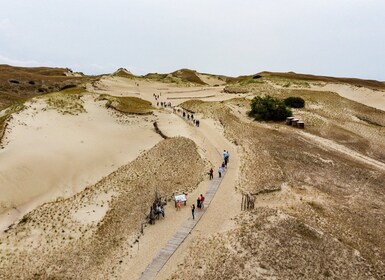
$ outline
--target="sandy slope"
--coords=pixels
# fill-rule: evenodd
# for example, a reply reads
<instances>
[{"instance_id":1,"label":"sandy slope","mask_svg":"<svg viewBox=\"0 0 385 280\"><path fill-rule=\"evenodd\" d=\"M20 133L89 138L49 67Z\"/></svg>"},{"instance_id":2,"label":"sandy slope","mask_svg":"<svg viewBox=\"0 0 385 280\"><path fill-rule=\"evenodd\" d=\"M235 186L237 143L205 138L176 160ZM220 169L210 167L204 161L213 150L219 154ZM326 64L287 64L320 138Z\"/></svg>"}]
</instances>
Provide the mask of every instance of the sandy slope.
<instances>
[{"instance_id":1,"label":"sandy slope","mask_svg":"<svg viewBox=\"0 0 385 280\"><path fill-rule=\"evenodd\" d=\"M13 116L4 139L5 145L4 149L0 150L0 190L1 194L0 203L0 212L11 208L11 212L19 216L42 203L60 197L68 197L81 190L88 185L95 183L122 165L126 164L138 156L141 151L149 149L161 140L160 136L154 133L151 122L147 121L148 117L130 117L119 115L107 110L103 103L95 102L93 96L85 96L84 101L84 106L87 112L76 115L63 115L54 110L45 110L46 105L42 99L28 105L27 109ZM7 225L11 216L9 212L3 214L3 228Z\"/></svg>"},{"instance_id":2,"label":"sandy slope","mask_svg":"<svg viewBox=\"0 0 385 280\"><path fill-rule=\"evenodd\" d=\"M360 87L355 87L350 85L342 84L326 84L321 86L317 85L317 86L312 85L311 88L313 90L328 91L337 93L341 96L346 98L366 105L375 108L385 111L385 92L381 91L376 91L371 89Z\"/></svg>"}]
</instances>

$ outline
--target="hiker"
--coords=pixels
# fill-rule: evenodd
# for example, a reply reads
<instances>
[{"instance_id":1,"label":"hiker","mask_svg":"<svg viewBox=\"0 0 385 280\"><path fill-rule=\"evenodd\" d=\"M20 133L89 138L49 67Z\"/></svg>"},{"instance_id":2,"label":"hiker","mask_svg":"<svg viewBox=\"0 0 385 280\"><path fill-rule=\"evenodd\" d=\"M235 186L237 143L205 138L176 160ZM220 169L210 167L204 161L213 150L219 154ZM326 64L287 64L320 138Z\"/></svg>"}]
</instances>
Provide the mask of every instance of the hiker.
<instances>
[{"instance_id":1,"label":"hiker","mask_svg":"<svg viewBox=\"0 0 385 280\"><path fill-rule=\"evenodd\" d=\"M221 178L223 170L222 166L221 165L218 169L218 173L220 179Z\"/></svg>"},{"instance_id":2,"label":"hiker","mask_svg":"<svg viewBox=\"0 0 385 280\"><path fill-rule=\"evenodd\" d=\"M228 162L229 158L229 154L228 151L224 150L223 154L225 166L227 167Z\"/></svg>"},{"instance_id":3,"label":"hiker","mask_svg":"<svg viewBox=\"0 0 385 280\"><path fill-rule=\"evenodd\" d=\"M198 120L196 120L196 126L199 127L200 123L200 121Z\"/></svg>"},{"instance_id":4,"label":"hiker","mask_svg":"<svg viewBox=\"0 0 385 280\"><path fill-rule=\"evenodd\" d=\"M194 220L195 218L195 206L193 203L191 207L192 212L192 216Z\"/></svg>"},{"instance_id":5,"label":"hiker","mask_svg":"<svg viewBox=\"0 0 385 280\"><path fill-rule=\"evenodd\" d=\"M224 169L226 166L225 162L223 162L221 166L223 170L224 170Z\"/></svg>"},{"instance_id":6,"label":"hiker","mask_svg":"<svg viewBox=\"0 0 385 280\"><path fill-rule=\"evenodd\" d=\"M201 206L200 197L198 197L197 200L197 208L199 208L200 210Z\"/></svg>"},{"instance_id":7,"label":"hiker","mask_svg":"<svg viewBox=\"0 0 385 280\"><path fill-rule=\"evenodd\" d=\"M213 178L213 171L214 173L213 168L211 168L209 172L209 176L211 181Z\"/></svg>"},{"instance_id":8,"label":"hiker","mask_svg":"<svg viewBox=\"0 0 385 280\"><path fill-rule=\"evenodd\" d=\"M223 150L223 157L225 160L228 156L227 151L225 150Z\"/></svg>"},{"instance_id":9,"label":"hiker","mask_svg":"<svg viewBox=\"0 0 385 280\"><path fill-rule=\"evenodd\" d=\"M157 102L157 107L159 107L159 102Z\"/></svg>"},{"instance_id":10,"label":"hiker","mask_svg":"<svg viewBox=\"0 0 385 280\"><path fill-rule=\"evenodd\" d=\"M204 207L204 199L205 199L203 195L201 193L200 196L200 205L202 210Z\"/></svg>"},{"instance_id":11,"label":"hiker","mask_svg":"<svg viewBox=\"0 0 385 280\"><path fill-rule=\"evenodd\" d=\"M183 110L183 117L187 116L186 115L186 114Z\"/></svg>"},{"instance_id":12,"label":"hiker","mask_svg":"<svg viewBox=\"0 0 385 280\"><path fill-rule=\"evenodd\" d=\"M187 114L187 118L189 121L190 117L190 114Z\"/></svg>"},{"instance_id":13,"label":"hiker","mask_svg":"<svg viewBox=\"0 0 385 280\"><path fill-rule=\"evenodd\" d=\"M180 211L181 209L181 203L179 199L177 202L177 209L175 210Z\"/></svg>"}]
</instances>

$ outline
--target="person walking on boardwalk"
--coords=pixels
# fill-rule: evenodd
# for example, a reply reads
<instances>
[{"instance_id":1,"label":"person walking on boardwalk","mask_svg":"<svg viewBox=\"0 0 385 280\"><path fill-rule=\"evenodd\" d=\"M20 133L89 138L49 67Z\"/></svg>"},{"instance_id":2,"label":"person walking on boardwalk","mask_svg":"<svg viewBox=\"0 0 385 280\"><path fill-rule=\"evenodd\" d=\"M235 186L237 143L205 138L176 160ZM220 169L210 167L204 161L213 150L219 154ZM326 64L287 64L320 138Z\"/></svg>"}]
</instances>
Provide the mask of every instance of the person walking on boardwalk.
<instances>
[{"instance_id":1,"label":"person walking on boardwalk","mask_svg":"<svg viewBox=\"0 0 385 280\"><path fill-rule=\"evenodd\" d=\"M195 206L193 203L191 207L192 215L193 219L195 219Z\"/></svg>"},{"instance_id":2,"label":"person walking on boardwalk","mask_svg":"<svg viewBox=\"0 0 385 280\"><path fill-rule=\"evenodd\" d=\"M222 176L223 169L221 165L218 169L218 174L220 179Z\"/></svg>"},{"instance_id":3,"label":"person walking on boardwalk","mask_svg":"<svg viewBox=\"0 0 385 280\"><path fill-rule=\"evenodd\" d=\"M201 207L200 197L198 197L197 200L197 208L200 209Z\"/></svg>"},{"instance_id":4,"label":"person walking on boardwalk","mask_svg":"<svg viewBox=\"0 0 385 280\"><path fill-rule=\"evenodd\" d=\"M210 181L211 180L213 179L213 173L214 171L212 167L209 172Z\"/></svg>"},{"instance_id":5,"label":"person walking on boardwalk","mask_svg":"<svg viewBox=\"0 0 385 280\"><path fill-rule=\"evenodd\" d=\"M201 193L200 196L200 205L202 210L204 207L204 199L205 199L203 195Z\"/></svg>"},{"instance_id":6,"label":"person walking on boardwalk","mask_svg":"<svg viewBox=\"0 0 385 280\"><path fill-rule=\"evenodd\" d=\"M223 154L224 162L224 163L227 168L228 158L229 160L229 155L228 151L224 150Z\"/></svg>"}]
</instances>

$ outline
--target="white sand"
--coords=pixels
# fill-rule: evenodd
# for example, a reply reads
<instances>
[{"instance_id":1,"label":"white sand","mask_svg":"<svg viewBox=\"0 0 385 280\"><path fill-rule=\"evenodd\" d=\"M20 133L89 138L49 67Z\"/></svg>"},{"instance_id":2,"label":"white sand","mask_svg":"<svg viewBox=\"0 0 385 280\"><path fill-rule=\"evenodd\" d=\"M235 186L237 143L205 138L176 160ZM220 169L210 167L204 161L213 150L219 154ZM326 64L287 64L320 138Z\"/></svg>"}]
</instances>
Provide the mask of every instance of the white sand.
<instances>
[{"instance_id":1,"label":"white sand","mask_svg":"<svg viewBox=\"0 0 385 280\"><path fill-rule=\"evenodd\" d=\"M312 90L325 91L335 92L341 96L348 99L361 103L365 105L385 111L385 91L378 91L362 87L357 87L345 84L333 84L329 83L322 86L317 85L317 86L312 85L311 88Z\"/></svg>"},{"instance_id":2,"label":"white sand","mask_svg":"<svg viewBox=\"0 0 385 280\"><path fill-rule=\"evenodd\" d=\"M11 213L20 216L42 203L60 197L68 197L94 183L118 168L136 158L141 152L150 148L160 141L161 137L154 132L151 122L147 122L143 119L148 117L130 117L116 118L106 109L102 103L95 103L93 97L89 96L84 99L87 112L76 116L70 115L63 115L53 110L40 110L46 105L41 101L30 104L29 108L13 116L5 136L5 148L0 151L0 207L0 212L11 209L0 217L0 226L4 226L10 222Z\"/></svg>"}]
</instances>

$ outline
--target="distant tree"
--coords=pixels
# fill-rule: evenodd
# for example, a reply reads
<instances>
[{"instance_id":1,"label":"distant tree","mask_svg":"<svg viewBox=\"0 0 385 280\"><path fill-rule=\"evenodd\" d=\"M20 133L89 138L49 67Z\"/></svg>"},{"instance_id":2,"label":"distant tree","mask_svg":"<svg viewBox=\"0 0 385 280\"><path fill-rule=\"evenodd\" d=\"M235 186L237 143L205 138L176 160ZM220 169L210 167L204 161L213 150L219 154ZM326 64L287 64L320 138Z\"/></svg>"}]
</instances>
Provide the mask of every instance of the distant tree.
<instances>
[{"instance_id":1,"label":"distant tree","mask_svg":"<svg viewBox=\"0 0 385 280\"><path fill-rule=\"evenodd\" d=\"M299 97L289 97L285 99L284 98L284 103L288 106L292 108L303 108L305 105L305 100L303 98Z\"/></svg>"},{"instance_id":2,"label":"distant tree","mask_svg":"<svg viewBox=\"0 0 385 280\"><path fill-rule=\"evenodd\" d=\"M288 109L285 104L282 100L269 96L262 97L258 96L251 101L251 110L248 115L252 117L256 120L261 120L268 121L270 120L275 121L279 121L284 120L288 117L293 115L289 107Z\"/></svg>"}]
</instances>

